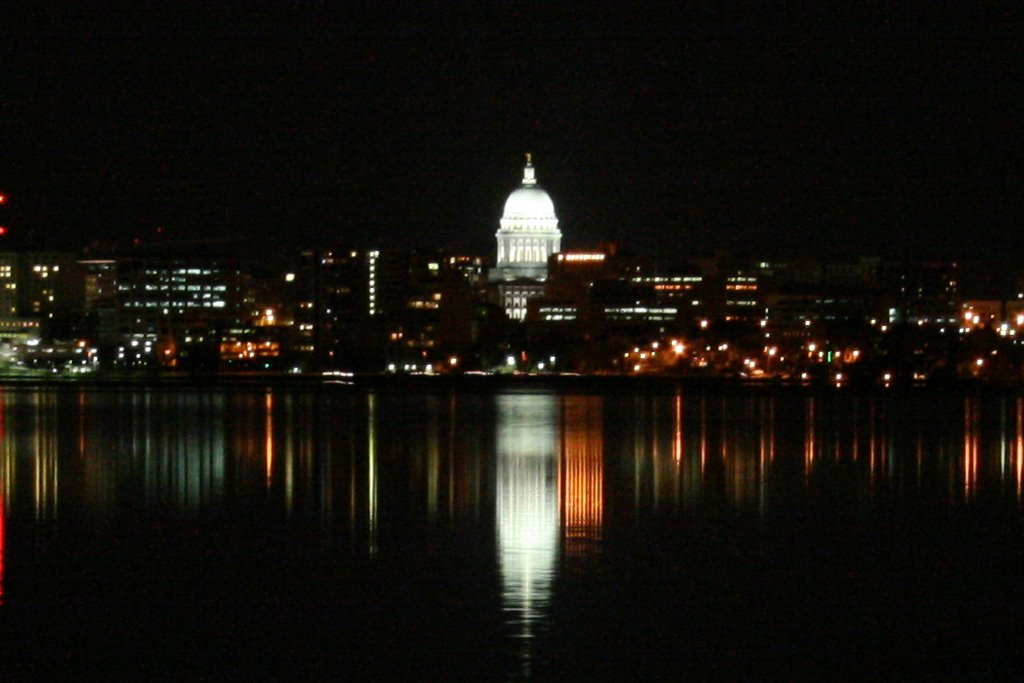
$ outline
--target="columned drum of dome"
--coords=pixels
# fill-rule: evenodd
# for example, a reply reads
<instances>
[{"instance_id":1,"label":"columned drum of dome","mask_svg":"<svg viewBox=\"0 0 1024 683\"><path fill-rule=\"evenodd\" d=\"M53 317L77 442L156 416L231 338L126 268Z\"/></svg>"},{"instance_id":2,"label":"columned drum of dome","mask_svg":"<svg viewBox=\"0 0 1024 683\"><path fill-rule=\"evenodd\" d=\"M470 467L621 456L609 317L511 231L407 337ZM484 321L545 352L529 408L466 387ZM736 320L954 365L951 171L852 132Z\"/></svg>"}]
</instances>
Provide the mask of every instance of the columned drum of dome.
<instances>
[{"instance_id":1,"label":"columned drum of dome","mask_svg":"<svg viewBox=\"0 0 1024 683\"><path fill-rule=\"evenodd\" d=\"M530 154L527 154L522 184L507 197L497 236L497 253L496 266L489 275L492 281L500 283L519 283L518 287L499 287L502 292L502 303L510 317L522 320L525 316L525 299L534 297L524 295L526 290L542 293L543 289L537 285L546 279L548 258L560 250L561 235L553 202L547 192L538 186Z\"/></svg>"}]
</instances>

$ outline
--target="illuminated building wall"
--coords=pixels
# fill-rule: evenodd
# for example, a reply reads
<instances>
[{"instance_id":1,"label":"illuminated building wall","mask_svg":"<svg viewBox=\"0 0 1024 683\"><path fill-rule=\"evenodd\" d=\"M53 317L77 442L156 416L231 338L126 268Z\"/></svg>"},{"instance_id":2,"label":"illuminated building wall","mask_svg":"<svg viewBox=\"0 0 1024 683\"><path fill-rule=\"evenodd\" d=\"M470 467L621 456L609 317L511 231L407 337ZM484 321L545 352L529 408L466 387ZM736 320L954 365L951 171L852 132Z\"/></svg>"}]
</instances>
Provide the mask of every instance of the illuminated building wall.
<instances>
[{"instance_id":1,"label":"illuminated building wall","mask_svg":"<svg viewBox=\"0 0 1024 683\"><path fill-rule=\"evenodd\" d=\"M176 259L127 259L118 261L117 284L117 298L124 318L136 326L147 325L151 328L158 328L160 320L177 319L220 318L235 319L241 312L239 282L241 275L239 265L212 261Z\"/></svg>"},{"instance_id":2,"label":"illuminated building wall","mask_svg":"<svg viewBox=\"0 0 1024 683\"><path fill-rule=\"evenodd\" d=\"M896 323L954 325L958 322L960 295L960 270L958 262L932 261L887 262L880 269L880 286L890 303L891 314L889 322Z\"/></svg>"},{"instance_id":3,"label":"illuminated building wall","mask_svg":"<svg viewBox=\"0 0 1024 683\"><path fill-rule=\"evenodd\" d=\"M84 281L83 286L84 306L87 311L104 302L112 302L116 294L116 286L117 262L112 259L91 259L77 261L82 272Z\"/></svg>"},{"instance_id":4,"label":"illuminated building wall","mask_svg":"<svg viewBox=\"0 0 1024 683\"><path fill-rule=\"evenodd\" d=\"M113 320L101 325L100 345L109 350L112 365L127 367L155 365L189 368L216 368L219 356L219 334L229 328L249 323L255 313L245 305L244 275L242 263L236 259L198 254L188 256L175 251L139 254L117 259Z\"/></svg>"},{"instance_id":5,"label":"illuminated building wall","mask_svg":"<svg viewBox=\"0 0 1024 683\"><path fill-rule=\"evenodd\" d=\"M396 250L362 250L337 248L302 252L295 275L294 298L295 349L309 367L380 370L384 368L386 340L393 326L390 322L404 314L414 278L418 270L414 267L418 262L412 252ZM422 259L423 271L432 263L440 269L439 257Z\"/></svg>"},{"instance_id":6,"label":"illuminated building wall","mask_svg":"<svg viewBox=\"0 0 1024 683\"><path fill-rule=\"evenodd\" d=\"M18 259L15 253L0 253L0 317L16 316L18 312L18 289L17 285L18 267Z\"/></svg>"},{"instance_id":7,"label":"illuminated building wall","mask_svg":"<svg viewBox=\"0 0 1024 683\"><path fill-rule=\"evenodd\" d=\"M654 293L655 300L659 306L673 306L678 309L680 322L687 322L697 318L703 318L708 315L706 298L704 290L704 277L698 274L686 273L674 273L670 274L634 276L631 281L634 286L651 288Z\"/></svg>"},{"instance_id":8,"label":"illuminated building wall","mask_svg":"<svg viewBox=\"0 0 1024 683\"><path fill-rule=\"evenodd\" d=\"M34 327L37 336L47 337L64 333L82 309L82 286L80 274L72 254L64 252L9 252L0 254L0 335L5 330L16 334L19 330L31 333Z\"/></svg>"},{"instance_id":9,"label":"illuminated building wall","mask_svg":"<svg viewBox=\"0 0 1024 683\"><path fill-rule=\"evenodd\" d=\"M460 358L474 342L479 330L476 324L477 307L482 301L482 291L472 269L472 260L467 257L453 257L440 249L429 250L422 249L409 252L405 280L401 283L402 303L391 310L387 320L388 338L388 365L396 371L423 371L428 367L449 367L451 357Z\"/></svg>"},{"instance_id":10,"label":"illuminated building wall","mask_svg":"<svg viewBox=\"0 0 1024 683\"><path fill-rule=\"evenodd\" d=\"M759 293L758 277L752 275L739 272L732 275L727 276L725 282L725 311L724 316L726 321L740 321L755 322L764 318L765 312Z\"/></svg>"}]
</instances>

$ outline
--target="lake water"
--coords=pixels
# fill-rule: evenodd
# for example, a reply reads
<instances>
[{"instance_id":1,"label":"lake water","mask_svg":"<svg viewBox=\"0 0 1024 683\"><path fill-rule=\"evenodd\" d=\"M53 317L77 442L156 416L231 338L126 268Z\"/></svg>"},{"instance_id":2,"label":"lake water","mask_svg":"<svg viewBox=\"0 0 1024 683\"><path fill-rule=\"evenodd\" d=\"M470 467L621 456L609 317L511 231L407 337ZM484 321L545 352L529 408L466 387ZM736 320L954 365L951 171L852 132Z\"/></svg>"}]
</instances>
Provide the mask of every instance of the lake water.
<instances>
[{"instance_id":1,"label":"lake water","mask_svg":"<svg viewBox=\"0 0 1024 683\"><path fill-rule=\"evenodd\" d=\"M118 388L0 388L0 650L4 672L34 677L64 673L112 678L494 679L783 675L788 678L918 677L1018 678L1024 638L1024 396L928 392L868 395L843 392L643 390L397 388L323 387Z\"/></svg>"}]
</instances>

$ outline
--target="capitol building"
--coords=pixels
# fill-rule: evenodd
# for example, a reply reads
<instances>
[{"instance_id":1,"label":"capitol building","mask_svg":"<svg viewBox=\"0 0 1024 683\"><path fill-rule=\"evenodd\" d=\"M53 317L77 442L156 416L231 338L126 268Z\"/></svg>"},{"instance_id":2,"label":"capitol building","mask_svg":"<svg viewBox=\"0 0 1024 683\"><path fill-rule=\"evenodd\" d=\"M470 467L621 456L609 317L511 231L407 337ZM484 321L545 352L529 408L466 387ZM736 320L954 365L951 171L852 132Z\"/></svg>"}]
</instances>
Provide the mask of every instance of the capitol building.
<instances>
[{"instance_id":1,"label":"capitol building","mask_svg":"<svg viewBox=\"0 0 1024 683\"><path fill-rule=\"evenodd\" d=\"M554 205L548 193L538 185L530 154L528 152L521 185L507 197L496 236L497 242L496 266L490 273L490 281L496 284L501 305L512 320L522 320L526 317L527 300L543 296L549 256L560 251L561 237Z\"/></svg>"}]
</instances>

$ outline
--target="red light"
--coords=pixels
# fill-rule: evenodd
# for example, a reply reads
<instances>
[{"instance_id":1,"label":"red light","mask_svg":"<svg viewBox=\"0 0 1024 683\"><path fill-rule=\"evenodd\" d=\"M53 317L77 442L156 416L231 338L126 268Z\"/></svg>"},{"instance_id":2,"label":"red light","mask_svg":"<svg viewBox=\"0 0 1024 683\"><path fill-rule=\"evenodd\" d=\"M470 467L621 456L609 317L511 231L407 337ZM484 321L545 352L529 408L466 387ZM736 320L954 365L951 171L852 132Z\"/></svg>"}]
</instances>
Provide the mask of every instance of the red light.
<instances>
[{"instance_id":1,"label":"red light","mask_svg":"<svg viewBox=\"0 0 1024 683\"><path fill-rule=\"evenodd\" d=\"M7 228L4 226L0 226L0 236L6 235L7 233Z\"/></svg>"},{"instance_id":2,"label":"red light","mask_svg":"<svg viewBox=\"0 0 1024 683\"><path fill-rule=\"evenodd\" d=\"M7 199L7 195L4 194L0 194L0 204L2 204L6 203Z\"/></svg>"}]
</instances>

